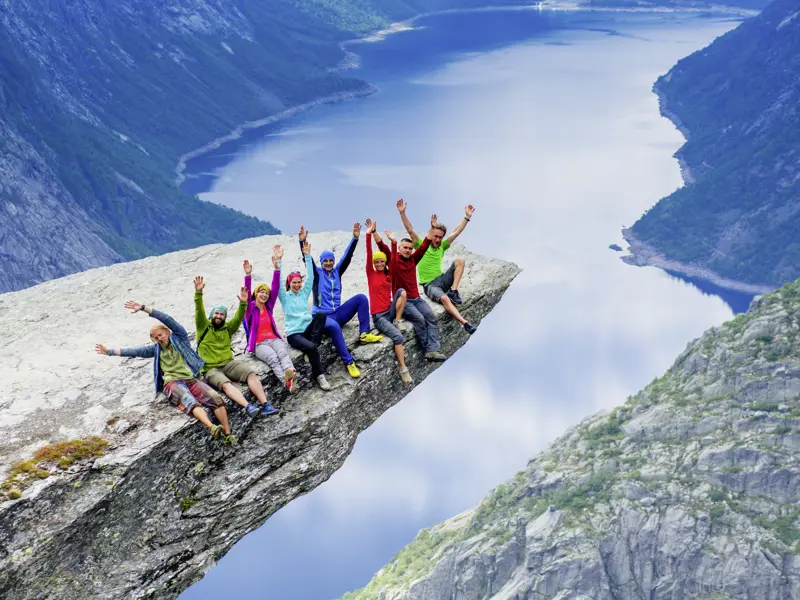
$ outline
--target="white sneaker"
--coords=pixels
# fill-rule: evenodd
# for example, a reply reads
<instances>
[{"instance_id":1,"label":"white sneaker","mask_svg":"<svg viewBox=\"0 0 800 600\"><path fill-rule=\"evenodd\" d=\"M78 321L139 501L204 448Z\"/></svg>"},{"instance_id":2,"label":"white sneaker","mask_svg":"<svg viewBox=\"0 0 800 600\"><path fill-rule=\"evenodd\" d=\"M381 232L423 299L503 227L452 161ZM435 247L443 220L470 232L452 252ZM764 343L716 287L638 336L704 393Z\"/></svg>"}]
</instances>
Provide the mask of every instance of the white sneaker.
<instances>
[{"instance_id":1,"label":"white sneaker","mask_svg":"<svg viewBox=\"0 0 800 600\"><path fill-rule=\"evenodd\" d=\"M331 386L324 375L319 375L316 379L319 386L323 391L327 391L331 390Z\"/></svg>"}]
</instances>

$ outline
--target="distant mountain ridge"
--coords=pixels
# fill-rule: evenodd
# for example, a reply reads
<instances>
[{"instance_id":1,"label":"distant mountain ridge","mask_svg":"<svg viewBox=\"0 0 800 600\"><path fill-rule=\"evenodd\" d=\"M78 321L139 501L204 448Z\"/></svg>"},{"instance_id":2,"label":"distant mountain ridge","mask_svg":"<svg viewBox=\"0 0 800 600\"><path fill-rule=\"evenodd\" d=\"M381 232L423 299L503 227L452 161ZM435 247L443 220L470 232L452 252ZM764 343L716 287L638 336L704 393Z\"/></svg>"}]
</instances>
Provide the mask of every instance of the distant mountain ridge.
<instances>
[{"instance_id":1,"label":"distant mountain ridge","mask_svg":"<svg viewBox=\"0 0 800 600\"><path fill-rule=\"evenodd\" d=\"M661 99L662 112L676 123L689 139L677 154L683 165L686 185L654 206L626 232L634 253L633 261L656 264L665 260L683 264L692 274L772 288L800 277L800 73L800 2L796 0L777 0L766 7L762 13L713 42L710 46L680 61L654 85Z\"/></svg>"}]
</instances>

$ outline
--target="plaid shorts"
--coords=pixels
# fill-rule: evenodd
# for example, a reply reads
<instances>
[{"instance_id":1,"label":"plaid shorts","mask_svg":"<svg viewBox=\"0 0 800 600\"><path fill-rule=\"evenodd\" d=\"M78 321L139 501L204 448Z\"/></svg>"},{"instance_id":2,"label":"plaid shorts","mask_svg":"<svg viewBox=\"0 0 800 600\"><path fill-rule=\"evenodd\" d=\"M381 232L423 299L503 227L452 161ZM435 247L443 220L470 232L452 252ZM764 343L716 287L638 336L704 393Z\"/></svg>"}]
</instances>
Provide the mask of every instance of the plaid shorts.
<instances>
[{"instance_id":1,"label":"plaid shorts","mask_svg":"<svg viewBox=\"0 0 800 600\"><path fill-rule=\"evenodd\" d=\"M192 412L195 407L200 406L213 410L225 406L224 401L220 395L205 383L194 378L192 379L172 381L164 385L164 392L172 404L187 415L192 416Z\"/></svg>"}]
</instances>

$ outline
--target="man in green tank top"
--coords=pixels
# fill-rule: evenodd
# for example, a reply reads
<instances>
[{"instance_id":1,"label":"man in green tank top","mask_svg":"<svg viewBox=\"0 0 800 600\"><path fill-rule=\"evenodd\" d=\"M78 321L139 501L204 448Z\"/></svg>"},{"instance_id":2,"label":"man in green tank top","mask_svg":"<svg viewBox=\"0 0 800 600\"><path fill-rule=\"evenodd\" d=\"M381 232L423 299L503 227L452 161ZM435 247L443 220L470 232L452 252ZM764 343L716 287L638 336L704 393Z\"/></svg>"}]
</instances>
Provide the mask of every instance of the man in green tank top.
<instances>
[{"instance_id":1,"label":"man in green tank top","mask_svg":"<svg viewBox=\"0 0 800 600\"><path fill-rule=\"evenodd\" d=\"M466 205L465 216L447 238L447 227L439 222L436 214L431 215L431 227L434 234L427 251L418 264L418 280L428 298L441 304L452 318L459 322L470 335L476 331L476 327L468 322L460 313L457 307L462 301L458 289L465 267L465 260L460 257L455 258L447 270L443 272L442 265L444 254L470 221L475 209L472 205ZM404 226L416 249L421 245L422 239L414 229L406 213L407 203L402 198L396 203Z\"/></svg>"}]
</instances>

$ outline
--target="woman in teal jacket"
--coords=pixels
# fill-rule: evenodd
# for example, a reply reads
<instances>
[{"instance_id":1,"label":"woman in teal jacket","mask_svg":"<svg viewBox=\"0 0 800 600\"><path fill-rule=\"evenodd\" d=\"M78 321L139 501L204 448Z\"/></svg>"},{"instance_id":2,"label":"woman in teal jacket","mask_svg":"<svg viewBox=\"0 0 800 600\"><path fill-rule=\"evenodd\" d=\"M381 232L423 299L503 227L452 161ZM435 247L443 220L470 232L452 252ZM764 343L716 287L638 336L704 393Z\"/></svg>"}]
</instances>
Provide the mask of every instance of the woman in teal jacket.
<instances>
[{"instance_id":1,"label":"woman in teal jacket","mask_svg":"<svg viewBox=\"0 0 800 600\"><path fill-rule=\"evenodd\" d=\"M285 287L280 289L279 296L284 315L286 334L286 339L290 346L306 354L311 365L312 377L324 391L330 390L330 385L326 379L318 349L325 328L326 318L325 313L318 313L312 317L309 311L309 298L312 292L314 275L314 266L310 255L311 247L307 241L301 246L306 267L306 277L304 282L301 272L292 272L287 276ZM273 263L276 270L280 274L283 253L282 249L273 255Z\"/></svg>"}]
</instances>

